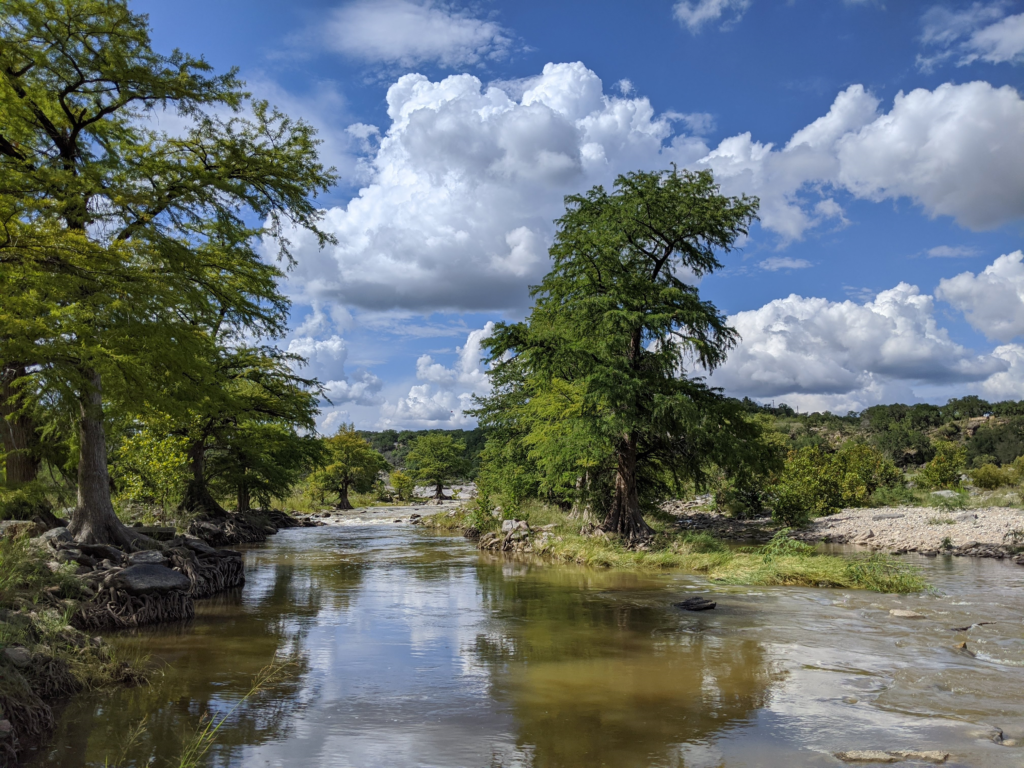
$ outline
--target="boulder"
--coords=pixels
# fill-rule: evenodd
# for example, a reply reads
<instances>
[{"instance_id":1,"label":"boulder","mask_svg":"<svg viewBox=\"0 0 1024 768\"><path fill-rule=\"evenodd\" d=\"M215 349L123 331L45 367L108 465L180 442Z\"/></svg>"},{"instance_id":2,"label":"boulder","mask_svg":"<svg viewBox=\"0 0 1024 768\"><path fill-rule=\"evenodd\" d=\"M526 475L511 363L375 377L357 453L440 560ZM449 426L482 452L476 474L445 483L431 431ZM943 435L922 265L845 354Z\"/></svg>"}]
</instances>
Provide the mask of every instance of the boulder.
<instances>
[{"instance_id":1,"label":"boulder","mask_svg":"<svg viewBox=\"0 0 1024 768\"><path fill-rule=\"evenodd\" d=\"M3 658L17 668L22 669L27 667L31 661L31 654L26 648L20 647L8 647L3 650Z\"/></svg>"},{"instance_id":2,"label":"boulder","mask_svg":"<svg viewBox=\"0 0 1024 768\"><path fill-rule=\"evenodd\" d=\"M41 545L50 545L56 548L63 544L70 544L74 543L74 539L67 529L62 527L58 527L49 530L37 537L31 540L34 543Z\"/></svg>"},{"instance_id":3,"label":"boulder","mask_svg":"<svg viewBox=\"0 0 1024 768\"><path fill-rule=\"evenodd\" d=\"M888 612L893 616L899 618L903 618L916 619L925 618L924 614L919 613L911 610L899 609L893 609Z\"/></svg>"},{"instance_id":4,"label":"boulder","mask_svg":"<svg viewBox=\"0 0 1024 768\"><path fill-rule=\"evenodd\" d=\"M505 520L502 522L501 533L509 533L514 529L515 525L515 520Z\"/></svg>"},{"instance_id":5,"label":"boulder","mask_svg":"<svg viewBox=\"0 0 1024 768\"><path fill-rule=\"evenodd\" d=\"M178 590L187 592L191 586L189 578L178 572L161 565L151 564L132 565L117 573L111 581L112 586L134 595L168 592Z\"/></svg>"},{"instance_id":6,"label":"boulder","mask_svg":"<svg viewBox=\"0 0 1024 768\"><path fill-rule=\"evenodd\" d=\"M133 553L128 557L130 565L140 565L144 564L155 565L166 565L167 559L163 553L157 550L145 550Z\"/></svg>"},{"instance_id":7,"label":"boulder","mask_svg":"<svg viewBox=\"0 0 1024 768\"><path fill-rule=\"evenodd\" d=\"M931 493L932 497L933 496L952 499L958 497L958 492L951 490L939 490Z\"/></svg>"}]
</instances>

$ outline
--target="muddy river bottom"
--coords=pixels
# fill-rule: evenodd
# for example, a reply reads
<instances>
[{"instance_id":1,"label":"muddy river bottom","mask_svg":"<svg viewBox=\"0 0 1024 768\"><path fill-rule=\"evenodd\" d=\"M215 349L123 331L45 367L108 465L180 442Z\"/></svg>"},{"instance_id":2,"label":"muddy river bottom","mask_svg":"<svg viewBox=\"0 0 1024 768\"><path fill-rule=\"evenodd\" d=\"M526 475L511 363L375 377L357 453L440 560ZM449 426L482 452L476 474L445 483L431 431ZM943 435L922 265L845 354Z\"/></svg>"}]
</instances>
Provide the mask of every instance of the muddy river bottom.
<instances>
[{"instance_id":1,"label":"muddy river bottom","mask_svg":"<svg viewBox=\"0 0 1024 768\"><path fill-rule=\"evenodd\" d=\"M839 765L835 751L938 749L952 754L948 766L1024 766L1024 714L1024 567L1002 562L961 558L915 559L936 589L927 595L895 596L846 590L720 586L684 573L637 574L508 561L479 553L468 542L388 522L393 512L355 516L344 525L285 531L246 552L248 582L243 591L200 602L194 622L109 638L149 653L160 666L149 687L79 696L64 710L54 743L36 754L31 766L176 766L183 741L205 714L217 719L237 705L203 764L213 766L597 768ZM278 682L238 705L260 668L286 657L295 662ZM716 610L689 614L671 605L696 593L718 601ZM894 618L891 609L913 610L925 618ZM955 647L965 641L973 657Z\"/></svg>"}]
</instances>

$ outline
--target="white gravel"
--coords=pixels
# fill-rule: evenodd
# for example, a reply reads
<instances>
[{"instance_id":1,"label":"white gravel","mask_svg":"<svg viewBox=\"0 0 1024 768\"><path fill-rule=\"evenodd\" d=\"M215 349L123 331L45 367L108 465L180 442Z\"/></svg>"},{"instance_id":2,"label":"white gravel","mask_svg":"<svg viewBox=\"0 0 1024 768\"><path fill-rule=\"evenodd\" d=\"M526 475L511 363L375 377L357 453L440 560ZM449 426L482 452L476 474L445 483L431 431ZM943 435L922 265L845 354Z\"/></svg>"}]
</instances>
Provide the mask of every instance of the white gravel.
<instances>
[{"instance_id":1,"label":"white gravel","mask_svg":"<svg viewBox=\"0 0 1024 768\"><path fill-rule=\"evenodd\" d=\"M1024 510L1001 507L989 507L949 512L934 508L908 507L844 509L840 514L815 519L799 538L810 539L827 539L840 543L855 543L881 550L936 550L947 536L955 547L970 546L972 542L982 545L1009 545L1012 531L1020 531L1018 543L1024 545ZM956 521L950 524L937 521Z\"/></svg>"}]
</instances>

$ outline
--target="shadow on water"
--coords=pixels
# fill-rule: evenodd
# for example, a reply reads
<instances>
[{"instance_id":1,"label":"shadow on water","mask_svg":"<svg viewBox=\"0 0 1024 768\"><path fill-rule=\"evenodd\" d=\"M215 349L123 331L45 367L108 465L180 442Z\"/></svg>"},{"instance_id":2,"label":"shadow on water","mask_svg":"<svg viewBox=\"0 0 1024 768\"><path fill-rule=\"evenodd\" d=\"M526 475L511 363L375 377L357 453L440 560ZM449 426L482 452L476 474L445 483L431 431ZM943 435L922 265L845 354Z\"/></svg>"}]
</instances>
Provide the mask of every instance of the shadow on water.
<instances>
[{"instance_id":1,"label":"shadow on water","mask_svg":"<svg viewBox=\"0 0 1024 768\"><path fill-rule=\"evenodd\" d=\"M1019 765L1024 753L992 742L993 726L1024 738L1019 692L1024 684L1024 568L946 559L922 563L937 590L926 595L905 597L836 590L730 588L678 573L646 575L508 561L478 553L462 539L381 523L286 531L246 553L248 582L243 590L201 602L194 621L111 638L111 642L140 644L159 665L150 687L79 696L65 709L54 744L36 756L34 767L100 766L117 756L128 730L145 716L146 731L121 765L174 765L183 740L204 714L225 714L244 695L254 674L275 659L294 658L289 675L233 714L206 763L212 766L487 766L491 768L606 768L837 765L832 752L849 749L940 748L955 753L951 765ZM709 613L684 613L671 606L684 595L711 589L720 607ZM928 617L914 623L892 619L892 608L914 608ZM1000 622L960 633L949 629L997 616ZM957 655L954 644L967 641L976 656Z\"/></svg>"}]
</instances>

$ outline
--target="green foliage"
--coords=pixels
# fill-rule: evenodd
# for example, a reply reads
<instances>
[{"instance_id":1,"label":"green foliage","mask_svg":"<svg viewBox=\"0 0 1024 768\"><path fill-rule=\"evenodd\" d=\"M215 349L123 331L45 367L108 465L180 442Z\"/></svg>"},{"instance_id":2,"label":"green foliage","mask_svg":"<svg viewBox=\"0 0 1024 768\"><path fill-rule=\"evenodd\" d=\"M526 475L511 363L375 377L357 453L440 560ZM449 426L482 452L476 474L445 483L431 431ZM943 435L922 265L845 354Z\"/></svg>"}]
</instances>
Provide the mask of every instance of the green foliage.
<instances>
[{"instance_id":1,"label":"green foliage","mask_svg":"<svg viewBox=\"0 0 1024 768\"><path fill-rule=\"evenodd\" d=\"M959 420L979 417L991 412L991 404L975 395L969 395L964 397L950 399L942 409L943 418L947 420Z\"/></svg>"},{"instance_id":2,"label":"green foliage","mask_svg":"<svg viewBox=\"0 0 1024 768\"><path fill-rule=\"evenodd\" d=\"M692 365L710 371L722 362L737 337L721 313L678 276L684 271L701 277L722 267L717 254L728 251L756 217L757 199L721 196L710 172L675 171L659 173L632 173L618 177L611 193L600 186L568 198L552 248L553 268L533 291L535 303L527 322L497 326L488 342L495 394L481 403L481 423L494 428L505 427L529 460L516 462L525 487L534 471L539 492L579 504L614 486L604 526L630 540L646 538L650 533L641 512L685 482L705 483L716 462L731 466L731 458L760 436L736 401L729 401L700 378L684 373Z\"/></svg>"},{"instance_id":3,"label":"green foliage","mask_svg":"<svg viewBox=\"0 0 1024 768\"><path fill-rule=\"evenodd\" d=\"M406 470L406 458L412 446L418 438L428 433L443 432L466 444L465 458L467 465L464 475L467 479L476 479L481 465L482 455L487 439L487 431L481 427L471 430L456 429L446 430L398 430L390 429L377 432L363 430L358 433L393 466L401 470Z\"/></svg>"},{"instance_id":4,"label":"green foliage","mask_svg":"<svg viewBox=\"0 0 1024 768\"><path fill-rule=\"evenodd\" d=\"M782 528L774 535L770 541L761 547L759 551L765 563L769 563L780 557L795 555L807 555L814 552L814 547L806 543L790 538L790 528Z\"/></svg>"},{"instance_id":5,"label":"green foliage","mask_svg":"<svg viewBox=\"0 0 1024 768\"><path fill-rule=\"evenodd\" d=\"M468 468L465 456L465 443L444 432L436 432L422 435L416 439L406 458L407 465L415 478L419 481L435 486L439 494L444 485L464 475Z\"/></svg>"},{"instance_id":6,"label":"green foliage","mask_svg":"<svg viewBox=\"0 0 1024 768\"><path fill-rule=\"evenodd\" d=\"M40 480L11 488L0 484L0 520L31 520L40 510L50 508L45 486Z\"/></svg>"},{"instance_id":7,"label":"green foliage","mask_svg":"<svg viewBox=\"0 0 1024 768\"><path fill-rule=\"evenodd\" d=\"M336 494L338 507L344 509L350 508L348 493L350 489L360 493L366 493L373 489L380 474L390 469L385 459L358 435L352 424L341 426L333 436L324 440L324 446L326 454L326 465L314 474L312 483L322 496Z\"/></svg>"},{"instance_id":8,"label":"green foliage","mask_svg":"<svg viewBox=\"0 0 1024 768\"><path fill-rule=\"evenodd\" d=\"M970 471L969 474L974 485L981 489L992 490L1004 485L1008 485L1012 483L1012 475L1009 468L1005 469L990 463L987 463L976 469Z\"/></svg>"},{"instance_id":9,"label":"green foliage","mask_svg":"<svg viewBox=\"0 0 1024 768\"><path fill-rule=\"evenodd\" d=\"M112 453L113 470L112 477L117 485L119 496L128 503L152 502L163 505L180 498L187 476L187 452L188 442L186 437L167 433L168 423L163 421L133 431L123 437Z\"/></svg>"},{"instance_id":10,"label":"green foliage","mask_svg":"<svg viewBox=\"0 0 1024 768\"><path fill-rule=\"evenodd\" d=\"M844 507L865 505L878 488L889 488L902 486L903 477L898 468L877 450L867 445L853 442L844 445L838 452L828 453L818 448L805 448L790 453L775 491L776 497L773 513L776 519L790 526L804 525L812 517L834 514Z\"/></svg>"},{"instance_id":11,"label":"green foliage","mask_svg":"<svg viewBox=\"0 0 1024 768\"><path fill-rule=\"evenodd\" d=\"M279 334L285 327L288 302L276 285L283 272L263 256L263 244L275 244L279 258L289 259L287 232L308 230L322 245L331 238L317 228L322 212L313 198L332 184L335 176L318 162L314 129L248 97L234 71L216 76L206 61L177 51L165 56L152 50L147 17L131 11L124 0L8 0L0 18L0 204L0 328L0 362L28 366L24 388L82 425L78 455L91 466L103 466L105 407L131 412L153 409L173 415L214 391L202 371L212 346L243 330L247 338ZM94 524L97 535L112 535L116 528L106 480L94 471L71 528ZM150 116L163 109L181 116L181 130L169 135Z\"/></svg>"},{"instance_id":12,"label":"green foliage","mask_svg":"<svg viewBox=\"0 0 1024 768\"><path fill-rule=\"evenodd\" d=\"M405 472L400 470L395 470L390 473L389 480L396 493L399 500L404 502L408 502L412 500L415 487L415 479Z\"/></svg>"},{"instance_id":13,"label":"green foliage","mask_svg":"<svg viewBox=\"0 0 1024 768\"><path fill-rule=\"evenodd\" d=\"M984 463L992 463L1000 466L1011 463L1017 458L1024 455L1024 417L1015 416L1002 423L981 424L967 444L967 460L973 466L979 466ZM977 461L983 457L988 461Z\"/></svg>"},{"instance_id":14,"label":"green foliage","mask_svg":"<svg viewBox=\"0 0 1024 768\"><path fill-rule=\"evenodd\" d=\"M926 464L917 477L918 483L923 487L943 489L952 489L959 488L961 483L961 476L966 470L967 448L961 444L945 440L937 440L934 444L936 453L933 459Z\"/></svg>"}]
</instances>

